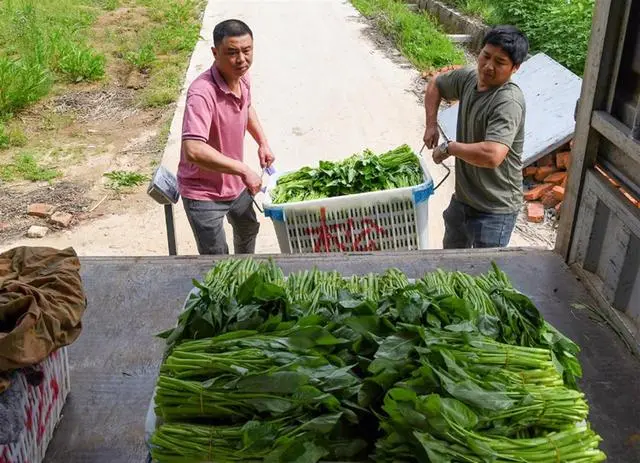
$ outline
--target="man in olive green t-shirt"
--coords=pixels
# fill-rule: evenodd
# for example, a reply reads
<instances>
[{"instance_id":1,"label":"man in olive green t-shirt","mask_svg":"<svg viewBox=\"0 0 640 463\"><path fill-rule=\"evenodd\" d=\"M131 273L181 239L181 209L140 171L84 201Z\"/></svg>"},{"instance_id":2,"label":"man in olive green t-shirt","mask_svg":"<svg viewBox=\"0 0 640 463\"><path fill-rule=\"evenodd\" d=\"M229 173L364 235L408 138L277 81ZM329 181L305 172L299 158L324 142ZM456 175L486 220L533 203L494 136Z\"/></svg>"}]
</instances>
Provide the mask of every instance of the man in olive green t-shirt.
<instances>
[{"instance_id":1,"label":"man in olive green t-shirt","mask_svg":"<svg viewBox=\"0 0 640 463\"><path fill-rule=\"evenodd\" d=\"M450 156L455 157L455 193L448 208L444 213L445 227L444 248L503 247L508 244L522 200L522 154L524 138L525 102L521 89L510 80L528 54L528 40L519 30L511 26L497 26L485 36L476 68L462 68L439 76L431 81L427 87L425 96L426 126L424 141L427 147L433 150L433 162L440 163ZM449 100L459 100L456 140L438 145L437 112L442 98Z\"/></svg>"}]
</instances>

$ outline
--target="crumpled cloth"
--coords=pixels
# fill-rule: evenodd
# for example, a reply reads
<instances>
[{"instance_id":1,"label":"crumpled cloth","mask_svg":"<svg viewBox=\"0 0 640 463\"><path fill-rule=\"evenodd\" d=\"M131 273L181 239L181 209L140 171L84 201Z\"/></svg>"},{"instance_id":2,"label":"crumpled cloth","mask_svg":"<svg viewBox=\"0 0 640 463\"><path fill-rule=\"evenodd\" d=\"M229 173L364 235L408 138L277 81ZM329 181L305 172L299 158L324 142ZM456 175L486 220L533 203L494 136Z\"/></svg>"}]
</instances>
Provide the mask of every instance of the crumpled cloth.
<instances>
[{"instance_id":1,"label":"crumpled cloth","mask_svg":"<svg viewBox=\"0 0 640 463\"><path fill-rule=\"evenodd\" d=\"M24 246L12 249L0 255L0 393L9 387L9 372L16 369L33 366L42 361L57 349L72 343L78 338L82 329L81 319L86 307L86 298L79 271L81 265L73 247L61 250L45 247L28 247Z\"/></svg>"}]
</instances>

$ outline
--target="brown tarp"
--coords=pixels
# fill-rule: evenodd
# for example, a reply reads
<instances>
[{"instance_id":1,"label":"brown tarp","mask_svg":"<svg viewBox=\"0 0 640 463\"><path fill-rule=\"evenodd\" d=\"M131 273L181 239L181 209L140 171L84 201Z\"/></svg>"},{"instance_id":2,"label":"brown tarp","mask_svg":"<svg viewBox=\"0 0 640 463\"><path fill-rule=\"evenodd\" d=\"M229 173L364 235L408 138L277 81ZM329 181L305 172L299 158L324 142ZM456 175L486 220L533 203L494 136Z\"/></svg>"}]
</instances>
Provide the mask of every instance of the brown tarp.
<instances>
[{"instance_id":1,"label":"brown tarp","mask_svg":"<svg viewBox=\"0 0 640 463\"><path fill-rule=\"evenodd\" d=\"M44 247L18 247L0 254L0 392L6 389L9 384L7 372L39 363L52 352L75 341L82 330L81 318L86 307L86 299L79 272L81 263L72 247L62 250Z\"/></svg>"}]
</instances>

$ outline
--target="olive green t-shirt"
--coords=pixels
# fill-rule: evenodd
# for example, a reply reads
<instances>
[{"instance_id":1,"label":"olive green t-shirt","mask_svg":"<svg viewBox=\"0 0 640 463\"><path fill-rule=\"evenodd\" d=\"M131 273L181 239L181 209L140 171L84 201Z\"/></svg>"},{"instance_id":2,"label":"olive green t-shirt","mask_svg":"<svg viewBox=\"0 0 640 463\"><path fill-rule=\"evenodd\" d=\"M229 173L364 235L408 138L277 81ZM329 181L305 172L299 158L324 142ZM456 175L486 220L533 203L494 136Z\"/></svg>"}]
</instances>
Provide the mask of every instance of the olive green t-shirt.
<instances>
[{"instance_id":1,"label":"olive green t-shirt","mask_svg":"<svg viewBox=\"0 0 640 463\"><path fill-rule=\"evenodd\" d=\"M482 212L499 213L510 213L518 211L522 204L522 157L524 139L525 101L522 91L516 84L510 81L498 88L482 91L477 90L477 72L473 67L455 70L437 77L436 84L442 97L448 100L459 100L456 141L463 143L476 143L484 141L498 142L509 147L509 151L504 161L496 168L483 168L474 166L456 157L455 164L456 183L455 190L456 199Z\"/></svg>"}]
</instances>

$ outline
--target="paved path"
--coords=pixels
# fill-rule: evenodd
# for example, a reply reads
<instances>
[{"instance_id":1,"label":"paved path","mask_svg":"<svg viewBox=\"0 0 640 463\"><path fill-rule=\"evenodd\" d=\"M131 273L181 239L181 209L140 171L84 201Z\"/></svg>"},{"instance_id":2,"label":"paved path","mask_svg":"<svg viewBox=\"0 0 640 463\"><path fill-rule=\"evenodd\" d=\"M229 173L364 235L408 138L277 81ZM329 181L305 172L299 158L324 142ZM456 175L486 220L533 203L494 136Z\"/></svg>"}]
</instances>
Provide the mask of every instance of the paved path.
<instances>
[{"instance_id":1,"label":"paved path","mask_svg":"<svg viewBox=\"0 0 640 463\"><path fill-rule=\"evenodd\" d=\"M200 42L196 46L185 81L185 87L201 72L211 65L211 34L215 23L227 18L238 18L247 22L255 34L255 56L252 70L253 100L277 158L276 167L282 171L316 163L322 159L339 159L367 147L379 152L406 143L419 151L424 127L424 112L415 95L411 92L417 73L401 59L378 47L369 37L371 30L350 3L340 0L249 1L233 0L210 0L205 12ZM16 244L44 245L58 247L73 246L80 255L148 255L167 254L163 209L145 197L142 203L127 209L122 214L112 215L38 241L24 240ZM448 203L453 185L451 177L430 200L430 248L440 248L443 234L442 212ZM184 94L179 101L162 163L173 171L177 168ZM196 254L195 243L182 208L176 210L178 254ZM280 252L271 221L261 216L262 223L256 252ZM256 146L247 134L246 151L247 162L257 168ZM431 166L431 172L437 181L443 174L441 167ZM524 244L515 236L512 245Z\"/></svg>"}]
</instances>

